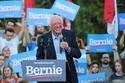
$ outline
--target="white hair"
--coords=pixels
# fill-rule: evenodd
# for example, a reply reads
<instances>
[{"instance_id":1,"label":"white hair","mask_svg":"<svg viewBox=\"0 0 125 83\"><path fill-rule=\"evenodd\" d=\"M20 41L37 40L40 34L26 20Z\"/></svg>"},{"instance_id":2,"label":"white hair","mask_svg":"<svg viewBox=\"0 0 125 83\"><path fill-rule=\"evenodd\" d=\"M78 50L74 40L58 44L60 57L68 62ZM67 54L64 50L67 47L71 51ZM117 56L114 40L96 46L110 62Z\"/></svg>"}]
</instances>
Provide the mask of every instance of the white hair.
<instances>
[{"instance_id":1,"label":"white hair","mask_svg":"<svg viewBox=\"0 0 125 83\"><path fill-rule=\"evenodd\" d=\"M13 27L14 23L12 22L8 22L7 25L12 25Z\"/></svg>"},{"instance_id":2,"label":"white hair","mask_svg":"<svg viewBox=\"0 0 125 83\"><path fill-rule=\"evenodd\" d=\"M60 20L63 25L63 18L61 16L57 15L51 15L49 19L48 18L48 23L51 28L51 26L52 18L56 18Z\"/></svg>"}]
</instances>

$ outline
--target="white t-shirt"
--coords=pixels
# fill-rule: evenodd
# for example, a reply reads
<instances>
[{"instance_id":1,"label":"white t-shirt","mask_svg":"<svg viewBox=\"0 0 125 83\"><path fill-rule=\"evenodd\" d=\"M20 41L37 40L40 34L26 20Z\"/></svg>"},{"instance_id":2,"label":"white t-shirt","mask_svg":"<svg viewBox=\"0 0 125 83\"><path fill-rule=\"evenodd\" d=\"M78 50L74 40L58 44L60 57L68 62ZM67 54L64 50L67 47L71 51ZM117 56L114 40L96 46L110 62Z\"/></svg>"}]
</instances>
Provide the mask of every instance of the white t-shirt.
<instances>
[{"instance_id":1,"label":"white t-shirt","mask_svg":"<svg viewBox=\"0 0 125 83\"><path fill-rule=\"evenodd\" d=\"M8 48L9 46L11 54L9 55L13 55L18 53L18 50L19 40L17 36L16 37L12 39L9 41L8 41L5 39L0 37L0 43L1 45L0 52L2 52L2 49L7 46Z\"/></svg>"}]
</instances>

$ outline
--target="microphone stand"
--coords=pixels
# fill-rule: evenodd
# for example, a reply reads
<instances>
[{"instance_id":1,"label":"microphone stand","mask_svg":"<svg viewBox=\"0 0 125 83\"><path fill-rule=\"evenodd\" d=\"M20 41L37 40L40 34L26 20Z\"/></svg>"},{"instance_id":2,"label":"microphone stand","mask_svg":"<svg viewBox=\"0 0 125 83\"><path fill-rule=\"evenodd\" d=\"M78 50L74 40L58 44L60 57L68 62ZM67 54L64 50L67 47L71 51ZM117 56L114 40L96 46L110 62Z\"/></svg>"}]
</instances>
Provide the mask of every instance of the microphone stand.
<instances>
[{"instance_id":1,"label":"microphone stand","mask_svg":"<svg viewBox=\"0 0 125 83\"><path fill-rule=\"evenodd\" d=\"M47 59L46 54L46 48L45 46L44 51L45 56L44 59L46 60Z\"/></svg>"},{"instance_id":2,"label":"microphone stand","mask_svg":"<svg viewBox=\"0 0 125 83\"><path fill-rule=\"evenodd\" d=\"M46 61L47 57L47 53L46 48L47 48L47 44L46 44L43 46L44 50L44 56L45 54L44 58Z\"/></svg>"},{"instance_id":3,"label":"microphone stand","mask_svg":"<svg viewBox=\"0 0 125 83\"><path fill-rule=\"evenodd\" d=\"M45 55L44 57L45 61L47 59L46 54L47 43L44 42L43 38L40 40L41 44L39 44L43 47L44 55Z\"/></svg>"}]
</instances>

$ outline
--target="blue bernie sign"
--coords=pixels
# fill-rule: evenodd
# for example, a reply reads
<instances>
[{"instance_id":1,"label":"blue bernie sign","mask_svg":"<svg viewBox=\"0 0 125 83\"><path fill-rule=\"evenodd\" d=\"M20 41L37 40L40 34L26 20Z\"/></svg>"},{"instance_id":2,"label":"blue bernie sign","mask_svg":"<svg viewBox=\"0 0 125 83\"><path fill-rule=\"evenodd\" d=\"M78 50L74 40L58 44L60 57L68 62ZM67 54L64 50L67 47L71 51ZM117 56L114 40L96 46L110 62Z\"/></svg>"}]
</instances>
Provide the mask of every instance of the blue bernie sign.
<instances>
[{"instance_id":1,"label":"blue bernie sign","mask_svg":"<svg viewBox=\"0 0 125 83\"><path fill-rule=\"evenodd\" d=\"M96 73L98 74L93 74L79 75L78 78L78 83L106 83L105 80L106 82L105 77L105 73Z\"/></svg>"},{"instance_id":2,"label":"blue bernie sign","mask_svg":"<svg viewBox=\"0 0 125 83\"><path fill-rule=\"evenodd\" d=\"M125 13L119 13L118 16L118 22L119 30L121 31L125 30Z\"/></svg>"},{"instance_id":3,"label":"blue bernie sign","mask_svg":"<svg viewBox=\"0 0 125 83\"><path fill-rule=\"evenodd\" d=\"M23 8L22 10L23 7L22 6L22 1L0 1L0 18L21 18L23 14L22 13Z\"/></svg>"},{"instance_id":4,"label":"blue bernie sign","mask_svg":"<svg viewBox=\"0 0 125 83\"><path fill-rule=\"evenodd\" d=\"M114 41L115 39L113 34L88 34L87 41L88 46L90 50L88 51L91 52L112 52L113 51Z\"/></svg>"},{"instance_id":5,"label":"blue bernie sign","mask_svg":"<svg viewBox=\"0 0 125 83\"><path fill-rule=\"evenodd\" d=\"M86 74L87 65L86 52L85 50L80 50L82 55L80 58L75 60L76 67L77 73L78 75L82 74Z\"/></svg>"},{"instance_id":6,"label":"blue bernie sign","mask_svg":"<svg viewBox=\"0 0 125 83\"><path fill-rule=\"evenodd\" d=\"M62 0L56 0L53 6L52 7L52 11L55 13L65 17L66 18L73 21L75 18L77 14L80 7L80 6L77 5L68 1Z\"/></svg>"},{"instance_id":7,"label":"blue bernie sign","mask_svg":"<svg viewBox=\"0 0 125 83\"><path fill-rule=\"evenodd\" d=\"M14 72L18 72L22 77L22 69L21 62L24 60L36 60L36 51L30 51L28 52L21 53L14 55L13 54L10 58L10 59L12 62L12 67L14 71Z\"/></svg>"},{"instance_id":8,"label":"blue bernie sign","mask_svg":"<svg viewBox=\"0 0 125 83\"><path fill-rule=\"evenodd\" d=\"M60 82L66 81L66 64L65 60L27 60L22 62L23 76L24 79L27 79L31 81L35 81L48 82L55 82L62 81Z\"/></svg>"},{"instance_id":9,"label":"blue bernie sign","mask_svg":"<svg viewBox=\"0 0 125 83\"><path fill-rule=\"evenodd\" d=\"M49 22L48 24L48 21L50 17L53 13L50 9L34 8L28 8L27 13L28 26L29 25L33 25L34 26L38 25L43 26L48 26Z\"/></svg>"}]
</instances>

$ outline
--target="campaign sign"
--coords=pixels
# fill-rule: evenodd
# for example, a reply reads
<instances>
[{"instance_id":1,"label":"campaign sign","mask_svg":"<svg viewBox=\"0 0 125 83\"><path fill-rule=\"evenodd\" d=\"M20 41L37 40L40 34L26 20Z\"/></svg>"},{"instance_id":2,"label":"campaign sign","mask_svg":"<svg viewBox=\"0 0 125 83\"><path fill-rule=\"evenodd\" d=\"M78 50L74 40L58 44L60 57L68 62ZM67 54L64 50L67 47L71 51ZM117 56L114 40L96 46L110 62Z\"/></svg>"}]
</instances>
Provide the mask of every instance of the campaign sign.
<instances>
[{"instance_id":1,"label":"campaign sign","mask_svg":"<svg viewBox=\"0 0 125 83\"><path fill-rule=\"evenodd\" d=\"M114 41L115 39L113 34L88 34L87 41L88 46L90 50L88 51L91 52L112 52L113 51Z\"/></svg>"},{"instance_id":2,"label":"campaign sign","mask_svg":"<svg viewBox=\"0 0 125 83\"><path fill-rule=\"evenodd\" d=\"M10 60L12 61L12 65L14 72L18 72L21 76L22 75L22 71L21 62L24 60L36 60L36 51L31 51L27 52L21 53L14 55L10 56Z\"/></svg>"},{"instance_id":3,"label":"campaign sign","mask_svg":"<svg viewBox=\"0 0 125 83\"><path fill-rule=\"evenodd\" d=\"M27 13L28 26L29 25L34 25L32 26L39 25L44 26L48 26L48 21L50 17L53 13L50 9L34 8L28 8Z\"/></svg>"},{"instance_id":4,"label":"campaign sign","mask_svg":"<svg viewBox=\"0 0 125 83\"><path fill-rule=\"evenodd\" d=\"M63 16L68 19L73 21L75 18L78 11L80 7L80 6L77 5L68 1L62 0L56 0L53 6L52 7L53 12L62 16Z\"/></svg>"},{"instance_id":5,"label":"campaign sign","mask_svg":"<svg viewBox=\"0 0 125 83\"><path fill-rule=\"evenodd\" d=\"M22 13L22 1L0 1L0 18L21 18L23 14Z\"/></svg>"},{"instance_id":6,"label":"campaign sign","mask_svg":"<svg viewBox=\"0 0 125 83\"><path fill-rule=\"evenodd\" d=\"M82 56L78 59L75 60L76 67L77 73L78 75L82 74L86 74L87 66L86 51L84 50L80 50L82 54Z\"/></svg>"},{"instance_id":7,"label":"campaign sign","mask_svg":"<svg viewBox=\"0 0 125 83\"><path fill-rule=\"evenodd\" d=\"M76 63L76 68L77 74L78 76L82 74L86 74L87 67L87 63Z\"/></svg>"},{"instance_id":8,"label":"campaign sign","mask_svg":"<svg viewBox=\"0 0 125 83\"><path fill-rule=\"evenodd\" d=\"M77 62L80 63L87 63L86 54L86 50L80 50L80 51L82 55L78 60L77 58Z\"/></svg>"},{"instance_id":9,"label":"campaign sign","mask_svg":"<svg viewBox=\"0 0 125 83\"><path fill-rule=\"evenodd\" d=\"M50 82L57 81L55 82L60 81L66 81L66 64L65 60L26 60L28 61L24 61L22 62L23 76L24 79L27 79L31 81L37 81L46 82Z\"/></svg>"},{"instance_id":10,"label":"campaign sign","mask_svg":"<svg viewBox=\"0 0 125 83\"><path fill-rule=\"evenodd\" d=\"M106 83L105 80L106 82L105 77L105 73L99 73L95 74L91 74L81 75L78 76L78 80L79 82L77 83Z\"/></svg>"},{"instance_id":11,"label":"campaign sign","mask_svg":"<svg viewBox=\"0 0 125 83\"><path fill-rule=\"evenodd\" d=\"M118 16L118 20L119 30L121 31L125 30L125 13L119 13Z\"/></svg>"}]
</instances>

